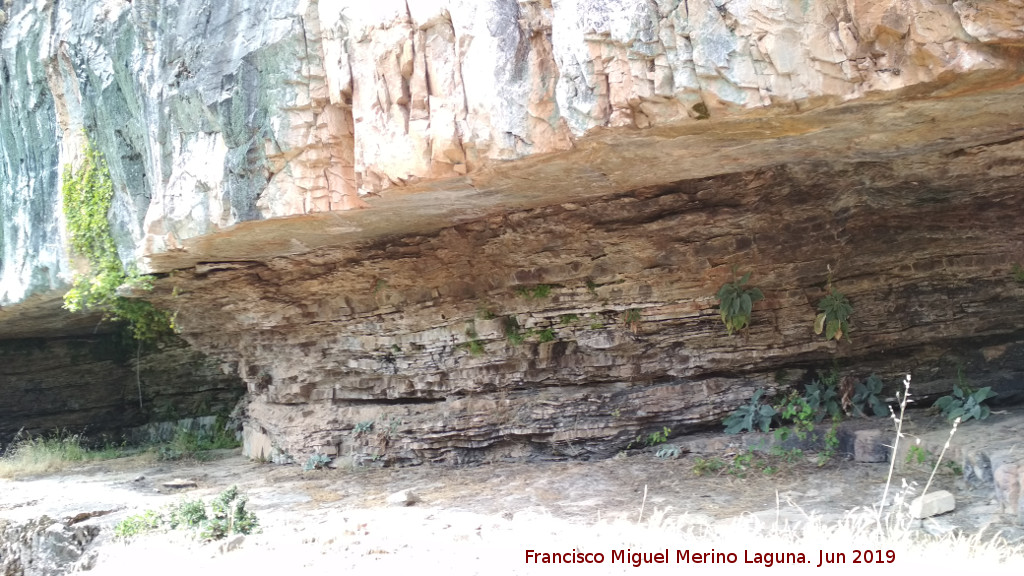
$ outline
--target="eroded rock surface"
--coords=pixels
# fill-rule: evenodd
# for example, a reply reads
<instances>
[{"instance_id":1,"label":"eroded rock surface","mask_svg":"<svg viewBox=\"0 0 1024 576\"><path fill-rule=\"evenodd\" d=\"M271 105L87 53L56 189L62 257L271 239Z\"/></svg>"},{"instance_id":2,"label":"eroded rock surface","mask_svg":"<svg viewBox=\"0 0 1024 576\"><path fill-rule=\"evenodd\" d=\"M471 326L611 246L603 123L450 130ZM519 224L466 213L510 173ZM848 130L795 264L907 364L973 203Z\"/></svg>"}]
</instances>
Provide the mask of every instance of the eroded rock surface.
<instances>
[{"instance_id":1,"label":"eroded rock surface","mask_svg":"<svg viewBox=\"0 0 1024 576\"><path fill-rule=\"evenodd\" d=\"M394 462L450 461L536 454L607 455L650 431L670 426L676 434L715 422L761 387L774 393L834 364L846 376L913 374L928 395L947 391L961 365L969 378L996 386L1004 399L1021 394L1023 289L1012 273L1024 250L1020 228L1024 117L1019 2L831 1L798 3L785 0L596 1L270 2L187 0L175 2L6 1L0 41L0 208L4 212L0 289L3 338L61 333L61 315L47 313L69 276L57 186L61 167L76 162L87 138L107 157L117 194L111 216L123 260L164 275L153 298L176 312L186 340L238 367L249 391L247 442L252 456L298 459L316 451ZM730 338L718 322L714 295L735 266L765 292L749 331ZM828 343L810 330L831 269L832 280L855 308L849 341Z\"/></svg>"}]
</instances>

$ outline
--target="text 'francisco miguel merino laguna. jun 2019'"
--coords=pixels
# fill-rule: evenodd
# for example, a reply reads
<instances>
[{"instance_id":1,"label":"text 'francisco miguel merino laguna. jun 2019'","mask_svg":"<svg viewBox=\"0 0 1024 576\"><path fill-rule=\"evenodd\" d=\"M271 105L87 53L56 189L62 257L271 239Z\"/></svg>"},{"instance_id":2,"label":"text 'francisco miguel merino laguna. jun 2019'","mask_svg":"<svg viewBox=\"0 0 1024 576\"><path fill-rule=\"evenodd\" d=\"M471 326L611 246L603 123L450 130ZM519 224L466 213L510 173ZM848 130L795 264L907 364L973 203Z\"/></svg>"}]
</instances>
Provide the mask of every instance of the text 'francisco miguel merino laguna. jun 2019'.
<instances>
[{"instance_id":1,"label":"text 'francisco miguel merino laguna. jun 2019'","mask_svg":"<svg viewBox=\"0 0 1024 576\"><path fill-rule=\"evenodd\" d=\"M708 551L684 550L649 552L633 551L629 549L614 550L607 552L584 552L573 549L567 552L548 552L533 550L525 550L525 560L527 564L626 564L638 567L647 564L749 564L767 567L786 564L807 564L819 567L834 564L889 564L895 562L896 556L894 550L870 549L856 549L840 551L815 550L809 552L744 550L725 552L712 549Z\"/></svg>"}]
</instances>

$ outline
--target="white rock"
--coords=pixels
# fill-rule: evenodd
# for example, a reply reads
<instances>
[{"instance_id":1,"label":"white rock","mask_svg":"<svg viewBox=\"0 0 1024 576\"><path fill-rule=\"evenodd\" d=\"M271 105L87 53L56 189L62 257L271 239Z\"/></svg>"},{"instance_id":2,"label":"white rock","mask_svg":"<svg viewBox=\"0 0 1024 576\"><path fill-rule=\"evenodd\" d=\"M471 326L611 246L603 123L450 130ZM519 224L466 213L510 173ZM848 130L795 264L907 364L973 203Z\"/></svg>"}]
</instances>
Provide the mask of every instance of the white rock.
<instances>
[{"instance_id":1,"label":"white rock","mask_svg":"<svg viewBox=\"0 0 1024 576\"><path fill-rule=\"evenodd\" d=\"M926 518L951 511L955 509L955 497L949 492L943 490L929 493L913 500L910 506L910 513L913 518L920 519Z\"/></svg>"},{"instance_id":2,"label":"white rock","mask_svg":"<svg viewBox=\"0 0 1024 576\"><path fill-rule=\"evenodd\" d=\"M386 500L387 504L393 506L410 506L420 501L419 496L410 489L406 489L394 493L388 496Z\"/></svg>"}]
</instances>

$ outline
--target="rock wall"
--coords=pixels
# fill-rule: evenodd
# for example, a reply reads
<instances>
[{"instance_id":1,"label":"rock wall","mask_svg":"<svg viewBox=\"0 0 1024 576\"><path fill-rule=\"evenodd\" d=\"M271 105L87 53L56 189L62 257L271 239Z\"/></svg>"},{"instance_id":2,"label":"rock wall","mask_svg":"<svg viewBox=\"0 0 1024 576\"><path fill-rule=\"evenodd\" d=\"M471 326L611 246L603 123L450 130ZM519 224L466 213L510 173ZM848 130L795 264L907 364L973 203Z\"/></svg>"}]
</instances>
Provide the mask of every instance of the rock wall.
<instances>
[{"instance_id":1,"label":"rock wall","mask_svg":"<svg viewBox=\"0 0 1024 576\"><path fill-rule=\"evenodd\" d=\"M55 431L82 432L93 439L104 435L117 443L125 429L154 421L172 421L194 415L229 414L244 391L231 366L222 366L180 342L138 351L133 343L125 343L119 334L102 333L88 336L0 340L0 376L5 400L0 407L0 443L5 444L20 431L30 434L49 434Z\"/></svg>"},{"instance_id":2,"label":"rock wall","mask_svg":"<svg viewBox=\"0 0 1024 576\"><path fill-rule=\"evenodd\" d=\"M186 316L181 325L186 339L215 354L238 358L250 391L248 447L252 455L306 457L316 451L347 457L414 463L533 455L608 456L663 426L678 434L716 423L761 387L772 393L832 372L862 380L877 371L894 391L905 372L914 374L914 394L922 401L950 391L960 369L973 386L993 385L1005 402L1024 394L1024 286L1010 272L1024 245L1012 221L1024 208L1016 161L1002 173L1005 160L1024 151L1021 140L975 148L968 154L946 151L883 162L800 163L637 190L581 204L565 204L483 219L426 235L403 236L218 270L209 267L179 274L164 287L168 305L205 308L203 316ZM729 336L719 318L715 294L734 269L752 273L751 283L765 292L748 331ZM843 342L827 341L812 330L831 268L833 284L853 302L852 330Z\"/></svg>"},{"instance_id":3,"label":"rock wall","mask_svg":"<svg viewBox=\"0 0 1024 576\"><path fill-rule=\"evenodd\" d=\"M0 340L86 335L86 321L61 314L56 303L70 272L60 210L59 173L77 161L87 139L106 157L116 186L110 215L122 260L162 276L151 297L176 312L186 341L238 367L249 388L249 453L298 458L315 450L408 462L534 454L607 455L650 427L671 426L676 433L716 422L760 386L775 391L835 362L849 376L915 370L929 394L949 385L957 363L1009 395L1020 389L1021 289L1011 272L1024 252L1019 226L1024 128L1024 13L1016 1L712 0L343 2L339 0L127 2L4 0L0 29ZM733 267L751 271L766 296L748 333L729 338L716 320L714 295ZM850 342L828 343L809 331L829 268L856 308ZM529 339L514 345L506 333L513 317Z\"/></svg>"}]
</instances>

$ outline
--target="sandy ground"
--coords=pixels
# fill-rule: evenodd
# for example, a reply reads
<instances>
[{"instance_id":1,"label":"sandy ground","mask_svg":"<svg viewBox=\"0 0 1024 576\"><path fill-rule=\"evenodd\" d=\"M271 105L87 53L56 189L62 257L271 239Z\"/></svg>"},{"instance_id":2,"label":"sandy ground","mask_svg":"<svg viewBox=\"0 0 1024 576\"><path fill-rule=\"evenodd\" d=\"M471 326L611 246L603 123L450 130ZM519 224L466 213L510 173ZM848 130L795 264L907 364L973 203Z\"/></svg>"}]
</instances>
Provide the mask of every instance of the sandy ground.
<instances>
[{"instance_id":1,"label":"sandy ground","mask_svg":"<svg viewBox=\"0 0 1024 576\"><path fill-rule=\"evenodd\" d=\"M888 520L910 530L889 531L890 540L879 540L861 525L882 498L889 465L838 461L819 468L810 455L769 475L754 470L741 479L725 473L697 475L693 470L697 458L730 457L732 440L714 436L688 439L688 446L717 446L720 452L662 460L648 450L598 462L497 463L467 468L418 467L398 469L342 468L303 472L300 467L252 463L233 450L219 452L208 462L156 462L149 456L93 463L59 475L16 481L0 480L0 517L22 522L45 514L58 520L82 512L110 512L89 520L105 528L90 548L95 559L93 574L212 574L218 572L260 574L376 572L390 575L423 570L453 574L630 573L674 573L694 569L722 572L763 569L765 564L744 562L758 552L786 550L804 553L807 564L789 565L788 570L836 570L837 566L816 567L822 554L843 551L847 562L838 568L862 574L868 564L852 564L854 550L892 551L898 561L869 564L871 572L951 564L944 554L990 572L1022 573L983 555L971 560L953 539L936 550L917 549L908 542L922 534L1003 536L1024 542L1024 530L1000 512L990 489L972 488L951 473L938 474L931 490L948 489L957 496L957 511L913 525L901 515ZM198 497L210 498L233 484L250 497L250 508L260 519L262 531L235 541L202 543L181 532L150 534L126 543L112 539L112 525L128 515ZM1020 439L1024 416L1002 413L983 425L963 426L955 450L969 450L972 442ZM526 551L603 553L601 564L528 564ZM678 562L679 550L735 552L737 563L696 565ZM635 565L610 561L615 550L667 553L667 563ZM920 435L928 446L945 440L944 425L928 422L909 427L908 443ZM904 465L893 481L896 494L905 480L919 491L931 470ZM421 500L412 506L388 506L387 496L410 488ZM175 479L195 480L196 488L168 489L162 484Z\"/></svg>"}]
</instances>

